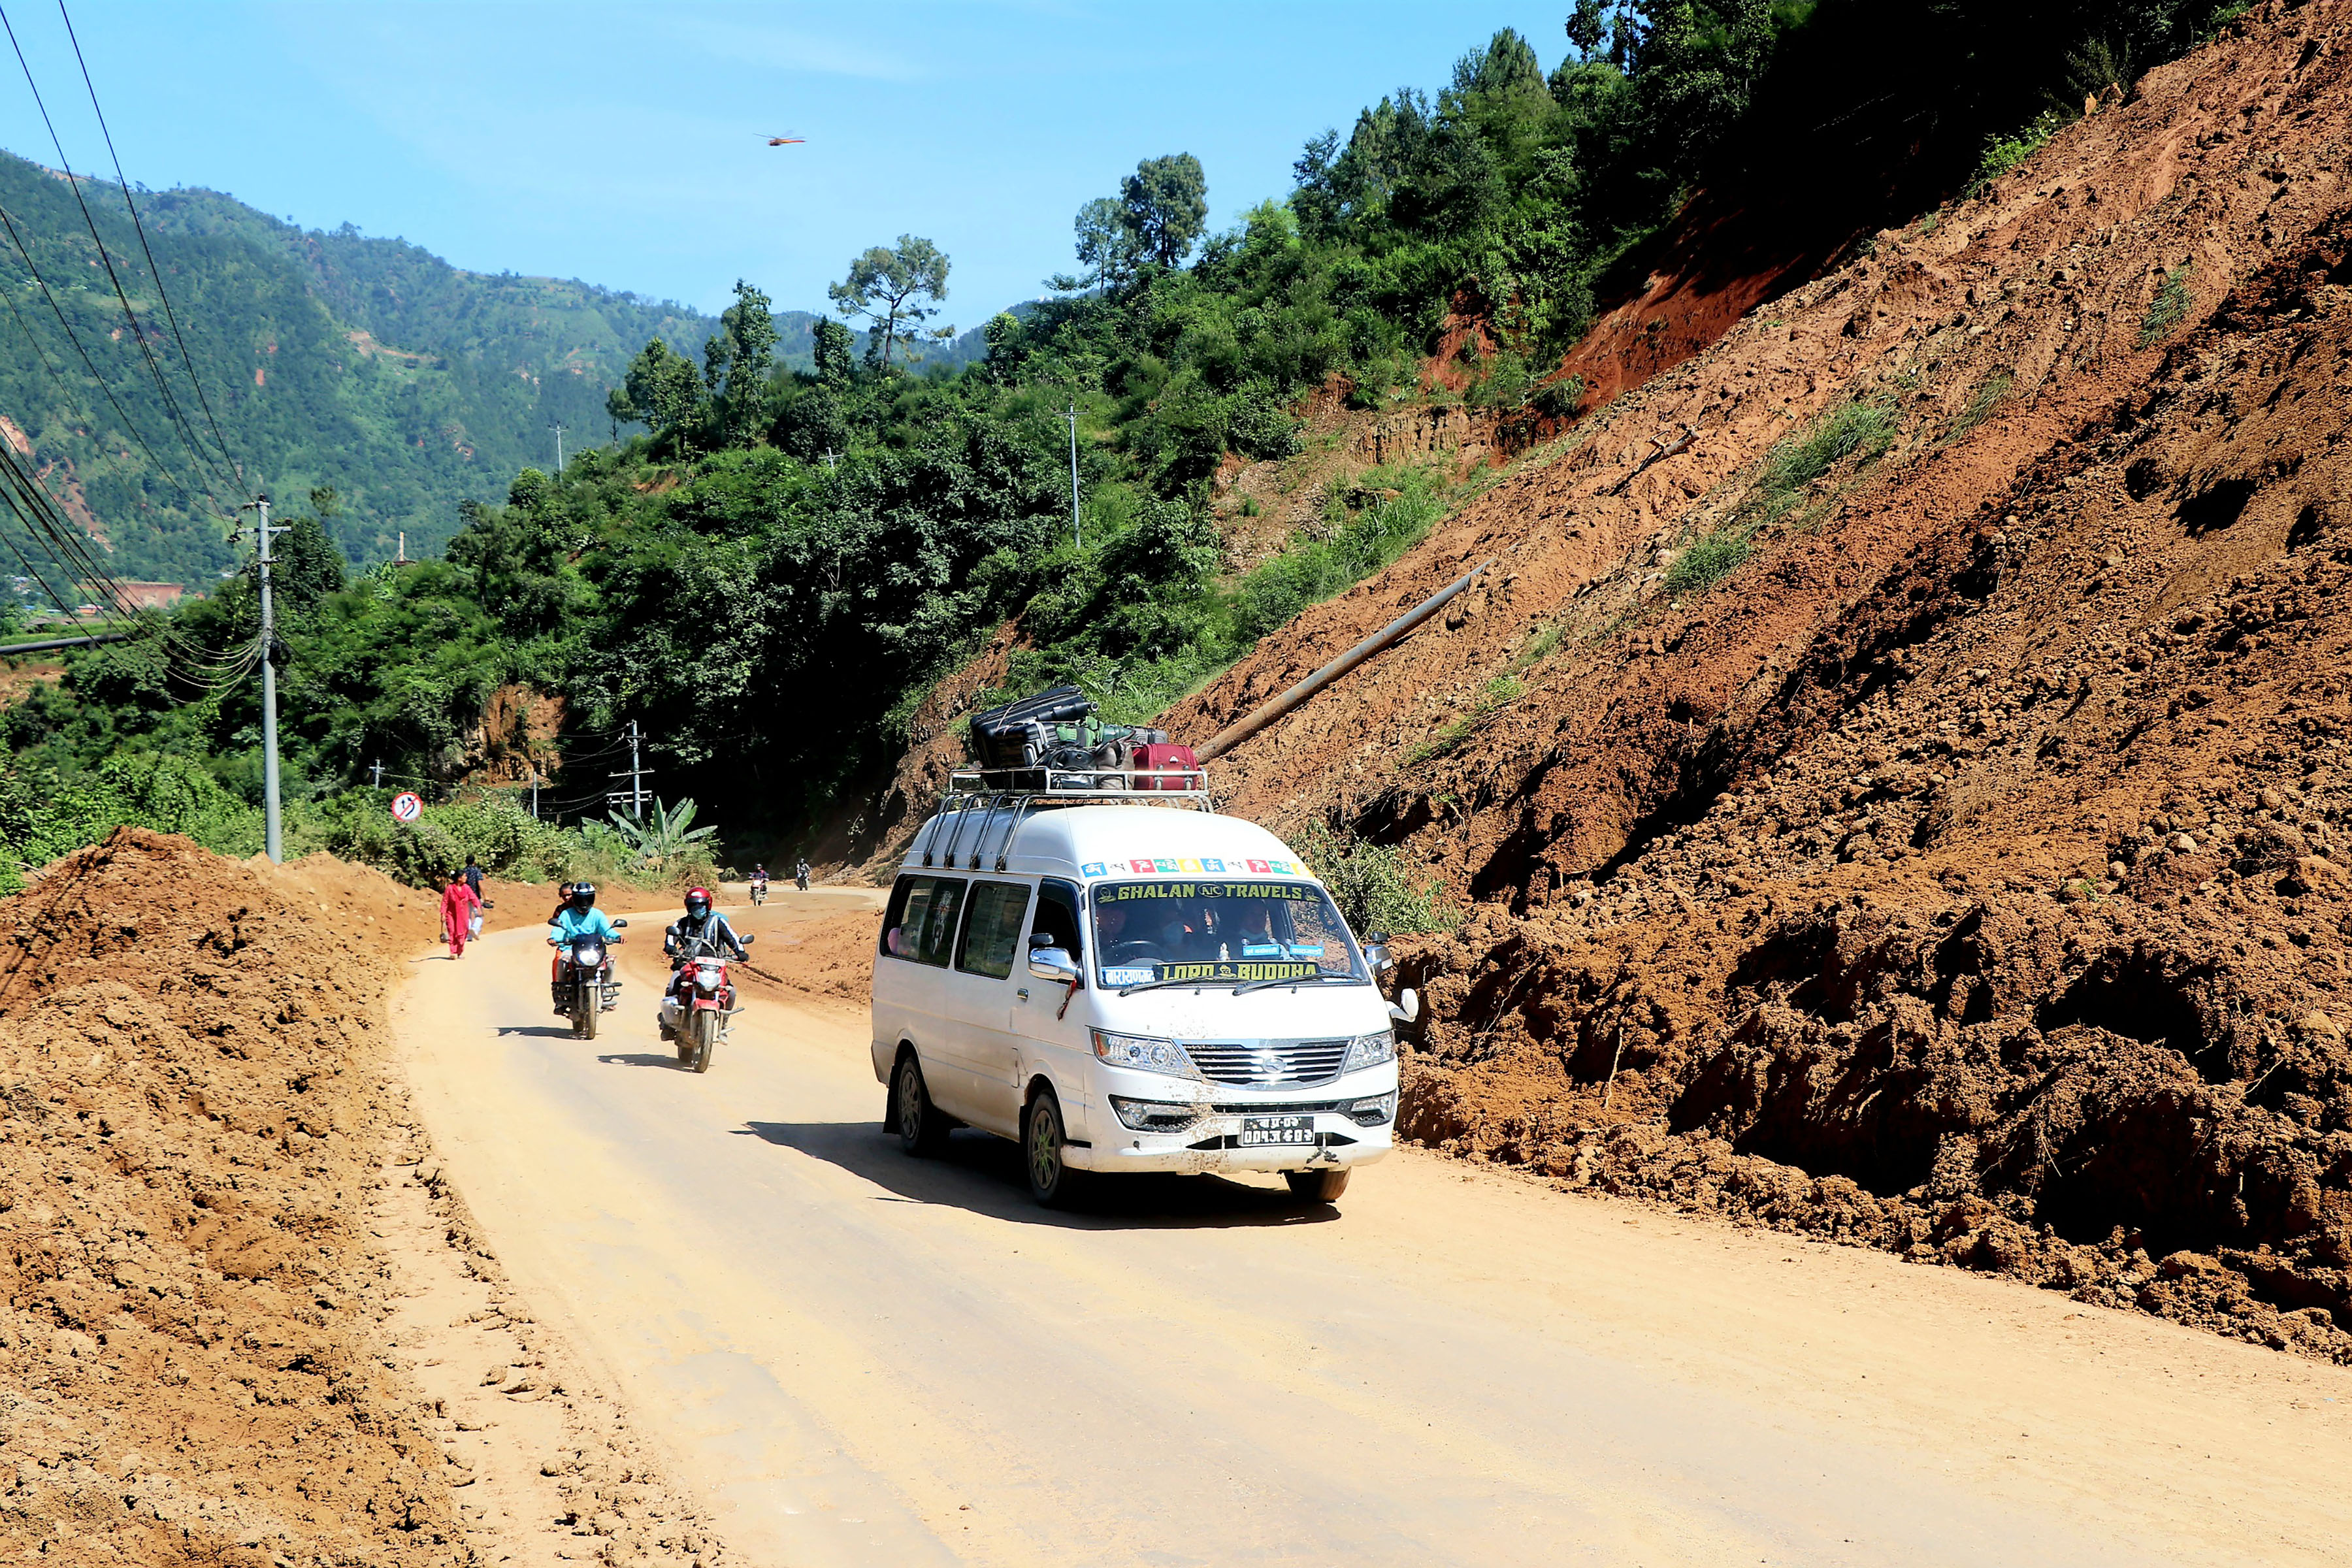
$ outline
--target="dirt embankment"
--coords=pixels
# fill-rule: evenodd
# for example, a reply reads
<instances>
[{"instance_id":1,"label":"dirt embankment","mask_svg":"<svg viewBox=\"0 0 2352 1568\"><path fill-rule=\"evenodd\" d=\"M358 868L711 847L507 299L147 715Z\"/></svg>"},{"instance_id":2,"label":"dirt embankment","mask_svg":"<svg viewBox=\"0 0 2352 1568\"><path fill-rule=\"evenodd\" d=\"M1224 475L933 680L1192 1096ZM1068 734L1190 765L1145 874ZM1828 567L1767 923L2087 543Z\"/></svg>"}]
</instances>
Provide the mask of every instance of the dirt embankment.
<instances>
[{"instance_id":1,"label":"dirt embankment","mask_svg":"<svg viewBox=\"0 0 2352 1568\"><path fill-rule=\"evenodd\" d=\"M471 1243L462 1208L440 1186L385 1052L384 994L434 932L434 904L373 872L318 857L284 868L225 861L179 839L129 829L49 868L26 893L0 905L0 1378L8 1404L0 1455L0 1556L78 1564L440 1564L506 1560L532 1537L614 1563L644 1561L601 1525L619 1480L644 1480L613 1415L558 1394L537 1421L542 1451L510 1453L523 1407L503 1407L504 1436L478 1411L461 1436L459 1387L429 1388L456 1345L500 1365L480 1397L548 1399L556 1353L498 1293L496 1263ZM664 1522L641 1543L656 1560L683 1563L706 1545L690 1513L656 1487L637 1486L636 1515Z\"/></svg>"},{"instance_id":2,"label":"dirt embankment","mask_svg":"<svg viewBox=\"0 0 2352 1568\"><path fill-rule=\"evenodd\" d=\"M1407 964L1434 1004L1413 1066L1405 1127L1428 1142L1600 1185L1984 1268L2333 1356L2352 1353L2352 953L2345 874L2352 544L2344 437L2351 426L2352 8L2270 6L2060 137L1984 197L1877 237L1867 257L1759 308L1718 343L1626 396L1462 511L1388 574L1297 620L1167 723L1205 735L1481 559L1499 567L1439 622L1233 753L1217 770L1230 808L1281 826L1322 815L1392 846L1477 906L1473 921Z\"/></svg>"}]
</instances>

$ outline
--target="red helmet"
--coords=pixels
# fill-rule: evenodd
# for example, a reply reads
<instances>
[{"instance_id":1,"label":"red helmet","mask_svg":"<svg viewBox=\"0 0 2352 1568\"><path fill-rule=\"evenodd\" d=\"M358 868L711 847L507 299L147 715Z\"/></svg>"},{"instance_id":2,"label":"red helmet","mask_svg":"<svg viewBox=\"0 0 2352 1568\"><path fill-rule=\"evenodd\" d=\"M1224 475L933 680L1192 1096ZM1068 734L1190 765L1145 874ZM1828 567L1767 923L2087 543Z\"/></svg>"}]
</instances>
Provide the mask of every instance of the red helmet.
<instances>
[{"instance_id":1,"label":"red helmet","mask_svg":"<svg viewBox=\"0 0 2352 1568\"><path fill-rule=\"evenodd\" d=\"M698 919L708 915L712 908L712 896L707 889L697 887L689 889L686 894L685 905L688 914Z\"/></svg>"}]
</instances>

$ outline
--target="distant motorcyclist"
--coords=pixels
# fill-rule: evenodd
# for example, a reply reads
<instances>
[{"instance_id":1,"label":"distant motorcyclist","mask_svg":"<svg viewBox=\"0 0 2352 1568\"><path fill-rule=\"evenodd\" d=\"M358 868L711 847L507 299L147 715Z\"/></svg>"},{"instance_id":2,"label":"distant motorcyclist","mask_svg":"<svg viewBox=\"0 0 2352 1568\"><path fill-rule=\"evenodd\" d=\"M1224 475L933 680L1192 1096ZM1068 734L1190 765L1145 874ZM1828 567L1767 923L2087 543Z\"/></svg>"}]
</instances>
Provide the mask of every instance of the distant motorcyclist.
<instances>
[{"instance_id":1,"label":"distant motorcyclist","mask_svg":"<svg viewBox=\"0 0 2352 1568\"><path fill-rule=\"evenodd\" d=\"M565 994L564 973L572 942L583 936L594 936L609 945L625 942L604 912L594 906L597 891L593 882L583 881L565 885L565 899L547 921L554 932L547 940L557 950L551 963L551 983L552 998L559 1013L568 1012L568 999Z\"/></svg>"},{"instance_id":2,"label":"distant motorcyclist","mask_svg":"<svg viewBox=\"0 0 2352 1568\"><path fill-rule=\"evenodd\" d=\"M752 902L757 905L764 902L769 886L770 877L763 865L756 865L750 877L750 888Z\"/></svg>"},{"instance_id":3,"label":"distant motorcyclist","mask_svg":"<svg viewBox=\"0 0 2352 1568\"><path fill-rule=\"evenodd\" d=\"M665 934L665 951L673 963L673 990L677 987L688 960L700 956L717 956L740 961L748 958L748 950L722 914L716 910L709 890L698 887L689 889L685 900L685 915L667 928Z\"/></svg>"},{"instance_id":4,"label":"distant motorcyclist","mask_svg":"<svg viewBox=\"0 0 2352 1568\"><path fill-rule=\"evenodd\" d=\"M803 855L798 858L795 870L795 879L798 889L803 892L807 892L810 887L811 872L810 865Z\"/></svg>"}]
</instances>

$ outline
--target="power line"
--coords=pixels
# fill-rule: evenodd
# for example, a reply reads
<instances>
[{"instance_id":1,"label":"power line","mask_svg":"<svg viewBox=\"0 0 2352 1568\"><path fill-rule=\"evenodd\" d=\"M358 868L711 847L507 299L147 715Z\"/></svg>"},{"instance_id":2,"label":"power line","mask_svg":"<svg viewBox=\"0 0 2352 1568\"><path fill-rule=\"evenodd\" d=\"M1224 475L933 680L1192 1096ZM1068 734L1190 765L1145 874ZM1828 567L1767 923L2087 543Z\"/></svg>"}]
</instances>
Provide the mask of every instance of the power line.
<instances>
[{"instance_id":1,"label":"power line","mask_svg":"<svg viewBox=\"0 0 2352 1568\"><path fill-rule=\"evenodd\" d=\"M98 252L99 258L151 376L163 402L166 415L200 469L214 467L215 460L203 451L171 391L133 310L82 191L80 179L74 172L26 58L4 8L0 6L0 29L8 37L66 178ZM206 489L206 498L217 509L220 503Z\"/></svg>"},{"instance_id":2,"label":"power line","mask_svg":"<svg viewBox=\"0 0 2352 1568\"><path fill-rule=\"evenodd\" d=\"M118 183L152 275L157 283L158 293L185 371L215 439L241 482L242 469L228 447L194 366L159 268L150 247L131 189L72 25L64 0L59 0L59 10L99 124L117 175Z\"/></svg>"}]
</instances>

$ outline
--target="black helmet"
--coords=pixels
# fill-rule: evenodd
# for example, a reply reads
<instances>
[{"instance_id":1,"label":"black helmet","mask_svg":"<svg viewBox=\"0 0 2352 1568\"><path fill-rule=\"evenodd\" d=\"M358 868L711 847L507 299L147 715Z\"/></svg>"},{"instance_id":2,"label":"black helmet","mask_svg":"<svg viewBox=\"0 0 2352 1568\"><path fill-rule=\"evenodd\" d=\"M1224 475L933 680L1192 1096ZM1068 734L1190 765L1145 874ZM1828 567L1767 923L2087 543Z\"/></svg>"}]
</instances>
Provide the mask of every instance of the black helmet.
<instances>
[{"instance_id":1,"label":"black helmet","mask_svg":"<svg viewBox=\"0 0 2352 1568\"><path fill-rule=\"evenodd\" d=\"M593 908L596 896L596 889L593 882L583 880L572 884L569 895L570 907L583 912Z\"/></svg>"},{"instance_id":2,"label":"black helmet","mask_svg":"<svg viewBox=\"0 0 2352 1568\"><path fill-rule=\"evenodd\" d=\"M685 908L688 915L698 920L709 915L712 907L712 900L707 889L697 886L688 891L685 900Z\"/></svg>"}]
</instances>

